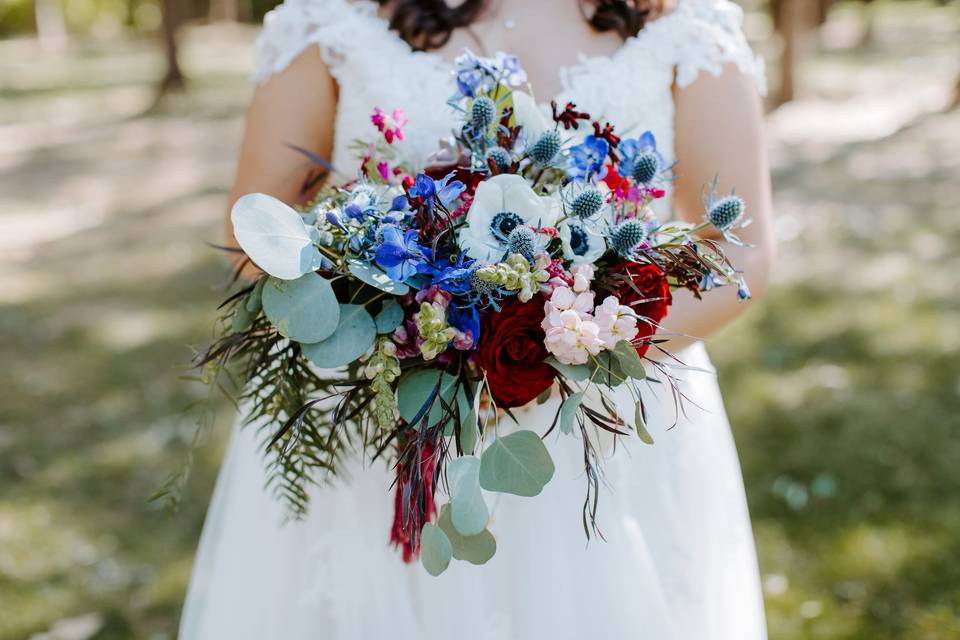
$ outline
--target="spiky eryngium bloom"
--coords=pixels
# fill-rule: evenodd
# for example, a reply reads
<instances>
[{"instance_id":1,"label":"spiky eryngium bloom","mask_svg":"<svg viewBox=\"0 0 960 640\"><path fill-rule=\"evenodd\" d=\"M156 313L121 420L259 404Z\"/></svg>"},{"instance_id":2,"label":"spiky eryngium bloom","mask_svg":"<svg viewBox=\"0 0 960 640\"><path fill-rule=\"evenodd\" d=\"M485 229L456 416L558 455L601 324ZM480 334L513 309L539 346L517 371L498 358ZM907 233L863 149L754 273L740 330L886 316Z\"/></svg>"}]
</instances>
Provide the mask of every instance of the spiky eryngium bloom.
<instances>
[{"instance_id":1,"label":"spiky eryngium bloom","mask_svg":"<svg viewBox=\"0 0 960 640\"><path fill-rule=\"evenodd\" d=\"M471 125L477 130L484 129L492 124L496 115L496 106L493 100L486 96L479 96L473 102L471 107L470 120Z\"/></svg>"},{"instance_id":2,"label":"spiky eryngium bloom","mask_svg":"<svg viewBox=\"0 0 960 640\"><path fill-rule=\"evenodd\" d=\"M735 195L730 195L717 200L707 212L707 218L712 225L722 232L728 231L742 218L745 208L745 203L741 198Z\"/></svg>"},{"instance_id":3,"label":"spiky eryngium bloom","mask_svg":"<svg viewBox=\"0 0 960 640\"><path fill-rule=\"evenodd\" d=\"M587 219L592 217L600 211L604 204L604 199L602 194L598 190L590 188L583 191L575 197L571 205L571 212L577 217L583 219Z\"/></svg>"},{"instance_id":4,"label":"spiky eryngium bloom","mask_svg":"<svg viewBox=\"0 0 960 640\"><path fill-rule=\"evenodd\" d=\"M387 431L393 428L399 414L395 395L392 384L401 374L400 363L396 356L396 346L388 337L381 337L378 341L376 347L367 358L363 371L366 378L372 380L371 387L374 393L374 417L378 427L382 430Z\"/></svg>"},{"instance_id":5,"label":"spiky eryngium bloom","mask_svg":"<svg viewBox=\"0 0 960 640\"><path fill-rule=\"evenodd\" d=\"M614 249L623 257L630 257L647 237L646 230L643 222L637 219L629 219L622 222L613 229L610 234L610 242Z\"/></svg>"},{"instance_id":6,"label":"spiky eryngium bloom","mask_svg":"<svg viewBox=\"0 0 960 640\"><path fill-rule=\"evenodd\" d=\"M509 235L507 239L510 253L520 254L529 260L533 260L537 245L537 241L536 232L528 226L517 226Z\"/></svg>"},{"instance_id":7,"label":"spiky eryngium bloom","mask_svg":"<svg viewBox=\"0 0 960 640\"><path fill-rule=\"evenodd\" d=\"M448 324L445 307L442 303L425 301L421 303L420 311L413 316L422 341L421 350L423 360L430 360L446 350L451 340L455 338L457 333L455 329Z\"/></svg>"},{"instance_id":8,"label":"spiky eryngium bloom","mask_svg":"<svg viewBox=\"0 0 960 640\"><path fill-rule=\"evenodd\" d=\"M538 140L530 148L528 154L535 163L542 166L548 164L556 157L560 150L562 142L560 133L555 130L551 130L542 134Z\"/></svg>"},{"instance_id":9,"label":"spiky eryngium bloom","mask_svg":"<svg viewBox=\"0 0 960 640\"><path fill-rule=\"evenodd\" d=\"M497 146L489 150L487 154L487 159L493 161L501 171L507 169L510 165L512 160L509 152L502 147Z\"/></svg>"},{"instance_id":10,"label":"spiky eryngium bloom","mask_svg":"<svg viewBox=\"0 0 960 640\"><path fill-rule=\"evenodd\" d=\"M653 152L648 152L639 153L633 162L632 172L632 176L637 183L641 185L650 185L660 172L660 165L658 156Z\"/></svg>"},{"instance_id":11,"label":"spiky eryngium bloom","mask_svg":"<svg viewBox=\"0 0 960 640\"><path fill-rule=\"evenodd\" d=\"M540 289L541 284L549 281L550 275L547 269L551 262L550 256L543 253L537 254L532 262L519 253L511 253L504 262L483 266L476 271L476 278L482 282L510 291L517 291L519 300L527 303Z\"/></svg>"}]
</instances>

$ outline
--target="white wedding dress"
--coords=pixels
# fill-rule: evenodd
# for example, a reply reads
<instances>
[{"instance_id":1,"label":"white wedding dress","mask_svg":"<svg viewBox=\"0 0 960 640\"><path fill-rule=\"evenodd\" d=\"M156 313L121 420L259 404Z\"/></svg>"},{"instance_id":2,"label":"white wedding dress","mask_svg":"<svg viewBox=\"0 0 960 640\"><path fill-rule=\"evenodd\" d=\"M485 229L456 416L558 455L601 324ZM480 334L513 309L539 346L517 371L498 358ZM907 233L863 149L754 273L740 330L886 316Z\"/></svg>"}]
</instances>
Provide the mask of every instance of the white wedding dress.
<instances>
[{"instance_id":1,"label":"white wedding dress","mask_svg":"<svg viewBox=\"0 0 960 640\"><path fill-rule=\"evenodd\" d=\"M364 466L357 455L348 479L314 491L306 520L284 524L284 507L264 487L263 458L254 427L235 431L210 506L181 623L182 640L480 640L564 640L578 638L676 640L756 640L766 637L758 568L738 460L712 366L701 344L678 354L693 370L680 373L689 402L674 429L675 402L660 384L646 388L654 446L643 445L635 438L620 442L605 464L607 486L601 489L599 520L605 539L586 542L580 520L585 488L581 443L573 436L551 435L547 442L556 463L556 475L538 498L488 495L498 550L491 562L480 567L456 561L437 579L416 563L407 565L388 543L393 511L390 473L382 462ZM454 124L444 102L452 93L449 62L435 54L414 52L376 15L373 1L289 0L268 15L258 42L256 80L263 81L284 69L305 47L317 45L340 86L333 163L347 175L357 167L348 144L371 133L369 115L374 107L403 108L409 117L405 147L412 157L427 157ZM635 135L650 128L668 161L674 156L674 107L671 87L689 85L700 72L718 73L729 62L755 77L762 91L762 69L741 32L742 10L726 0L680 0L673 12L649 24L612 57L585 57L561 71L564 91L558 98L618 124L618 131ZM519 414L524 427L544 431L556 411L555 400Z\"/></svg>"}]
</instances>

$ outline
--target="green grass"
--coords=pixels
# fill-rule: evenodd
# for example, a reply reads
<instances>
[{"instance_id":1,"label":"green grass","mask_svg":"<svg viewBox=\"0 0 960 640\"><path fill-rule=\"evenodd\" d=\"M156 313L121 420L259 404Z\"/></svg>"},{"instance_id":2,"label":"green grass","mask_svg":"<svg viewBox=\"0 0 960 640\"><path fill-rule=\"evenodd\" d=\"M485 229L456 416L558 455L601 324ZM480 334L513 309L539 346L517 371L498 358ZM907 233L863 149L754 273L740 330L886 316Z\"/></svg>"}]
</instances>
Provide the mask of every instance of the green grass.
<instances>
[{"instance_id":1,"label":"green grass","mask_svg":"<svg viewBox=\"0 0 960 640\"><path fill-rule=\"evenodd\" d=\"M192 423L179 411L204 391L177 379L194 346L207 339L223 266L203 240L217 241L246 92L243 62L249 55L249 31L190 33L186 65L194 80L191 94L144 118L159 58L142 43L85 43L71 60L34 53L26 42L0 43L0 60L36 59L30 69L8 64L0 82L0 229L0 582L0 640L18 640L49 629L59 620L95 613L100 626L96 639L173 638L192 557L231 413L224 410L216 439L203 449L181 513L173 519L145 500L181 461ZM803 99L771 117L771 144L783 245L770 296L710 342L737 437L756 532L772 639L946 639L960 637L960 222L960 113L937 114L923 102L958 71L946 52L957 35L956 11L923 3L880 16L877 45L854 52L828 45L802 69ZM915 108L893 112L894 125L861 126L900 99ZM843 10L831 28L841 34L853 15Z\"/></svg>"}]
</instances>

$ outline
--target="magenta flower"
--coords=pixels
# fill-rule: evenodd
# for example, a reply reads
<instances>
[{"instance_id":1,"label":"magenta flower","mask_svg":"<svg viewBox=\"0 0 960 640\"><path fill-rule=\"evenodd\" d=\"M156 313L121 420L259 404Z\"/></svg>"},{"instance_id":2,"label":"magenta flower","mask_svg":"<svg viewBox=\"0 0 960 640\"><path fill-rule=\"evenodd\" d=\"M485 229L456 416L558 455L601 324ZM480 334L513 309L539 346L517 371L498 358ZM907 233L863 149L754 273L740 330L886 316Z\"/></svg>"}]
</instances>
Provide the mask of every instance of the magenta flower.
<instances>
[{"instance_id":1,"label":"magenta flower","mask_svg":"<svg viewBox=\"0 0 960 640\"><path fill-rule=\"evenodd\" d=\"M400 141L404 140L404 134L402 129L408 122L402 109L394 109L391 115L379 107L376 107L371 116L371 121L383 135L388 144L392 144L395 139Z\"/></svg>"}]
</instances>

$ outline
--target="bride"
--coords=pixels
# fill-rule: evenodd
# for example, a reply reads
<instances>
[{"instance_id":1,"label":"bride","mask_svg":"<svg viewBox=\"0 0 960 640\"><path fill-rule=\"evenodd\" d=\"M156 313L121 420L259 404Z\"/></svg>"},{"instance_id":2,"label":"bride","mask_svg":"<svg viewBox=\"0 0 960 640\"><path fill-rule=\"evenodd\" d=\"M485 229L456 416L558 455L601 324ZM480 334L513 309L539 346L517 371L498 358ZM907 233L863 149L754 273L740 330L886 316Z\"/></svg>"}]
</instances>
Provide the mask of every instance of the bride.
<instances>
[{"instance_id":1,"label":"bride","mask_svg":"<svg viewBox=\"0 0 960 640\"><path fill-rule=\"evenodd\" d=\"M730 290L720 289L698 302L678 291L663 330L669 348L687 367L676 371L688 400L679 412L669 392L655 389L649 394L651 446L634 441L609 447L598 519L605 539L586 542L579 520L584 488L580 442L551 435L547 442L557 467L555 478L535 501L502 494L492 499L492 530L501 542L496 556L482 568L458 562L436 579L417 564L405 564L388 542L392 504L389 470L381 463L351 462L351 477L314 490L305 520L284 523L284 508L265 487L260 445L253 427L234 432L206 520L180 628L183 640L540 639L644 637L659 640L755 640L766 637L758 570L738 460L713 370L701 343L687 336L707 336L744 309ZM743 234L753 248L726 247L734 263L743 269L756 297L762 293L772 256L770 183L761 129L762 68L741 34L742 11L728 0L461 0L452 7L443 0L288 0L268 15L257 45L256 90L249 112L232 199L257 190L294 202L309 168L290 143L329 157L342 175L357 174L351 141L368 135L372 108L404 109L409 120L404 148L411 158L426 158L453 126L453 115L438 107L452 94L451 62L465 46L485 55L505 50L518 56L544 109L552 98L621 124L621 135L653 130L663 155L679 162L668 208L659 214L693 220L702 219L701 187L719 174L721 191L736 187L754 222ZM555 400L517 414L524 427L544 431L556 409Z\"/></svg>"}]
</instances>

